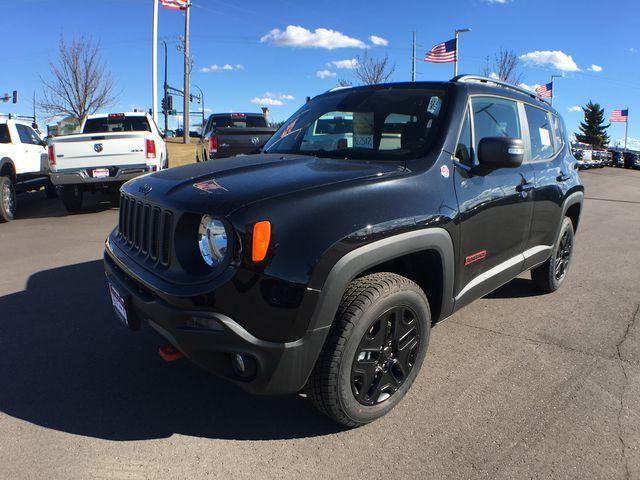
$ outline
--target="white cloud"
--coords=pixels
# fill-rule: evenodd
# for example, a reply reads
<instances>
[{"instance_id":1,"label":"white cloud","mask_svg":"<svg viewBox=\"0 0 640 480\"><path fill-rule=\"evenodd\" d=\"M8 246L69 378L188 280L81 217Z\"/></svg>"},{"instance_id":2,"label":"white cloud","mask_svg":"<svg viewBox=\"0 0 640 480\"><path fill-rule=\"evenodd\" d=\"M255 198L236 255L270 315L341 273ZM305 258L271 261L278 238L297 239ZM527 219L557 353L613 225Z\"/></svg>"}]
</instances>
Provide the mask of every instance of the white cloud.
<instances>
[{"instance_id":1,"label":"white cloud","mask_svg":"<svg viewBox=\"0 0 640 480\"><path fill-rule=\"evenodd\" d=\"M630 53L637 53L638 51L638 49L634 47L630 47L629 50Z\"/></svg>"},{"instance_id":2,"label":"white cloud","mask_svg":"<svg viewBox=\"0 0 640 480\"><path fill-rule=\"evenodd\" d=\"M374 35L370 35L369 39L373 45L380 46L387 46L389 45L389 41L385 38Z\"/></svg>"},{"instance_id":3,"label":"white cloud","mask_svg":"<svg viewBox=\"0 0 640 480\"><path fill-rule=\"evenodd\" d=\"M583 109L579 106L573 106L568 108L569 112L581 112L582 110Z\"/></svg>"},{"instance_id":4,"label":"white cloud","mask_svg":"<svg viewBox=\"0 0 640 480\"><path fill-rule=\"evenodd\" d=\"M226 63L228 64L221 65L215 64L201 68L200 71L204 73L230 71L244 70L244 66L240 64L233 65Z\"/></svg>"},{"instance_id":5,"label":"white cloud","mask_svg":"<svg viewBox=\"0 0 640 480\"><path fill-rule=\"evenodd\" d=\"M535 89L539 87L540 86L539 84L535 84L532 86L529 85L524 83L519 83L518 85L519 87L532 92L535 93Z\"/></svg>"},{"instance_id":6,"label":"white cloud","mask_svg":"<svg viewBox=\"0 0 640 480\"><path fill-rule=\"evenodd\" d=\"M627 148L636 151L640 151L640 139L635 138L631 137L627 137ZM610 142L610 144L617 147L622 148L624 147L624 137L616 139Z\"/></svg>"},{"instance_id":7,"label":"white cloud","mask_svg":"<svg viewBox=\"0 0 640 480\"><path fill-rule=\"evenodd\" d=\"M588 70L595 72L602 72L603 68L603 67L600 66L595 64L592 64L591 67L588 68Z\"/></svg>"},{"instance_id":8,"label":"white cloud","mask_svg":"<svg viewBox=\"0 0 640 480\"><path fill-rule=\"evenodd\" d=\"M328 63L327 66L332 67L334 67L340 69L353 69L357 67L358 65L358 61L355 57L351 59L339 60L334 60Z\"/></svg>"},{"instance_id":9,"label":"white cloud","mask_svg":"<svg viewBox=\"0 0 640 480\"><path fill-rule=\"evenodd\" d=\"M546 66L551 66L562 71L581 71L571 56L561 51L552 51L546 50L544 51L533 51L520 56L519 58L526 63L535 65Z\"/></svg>"},{"instance_id":10,"label":"white cloud","mask_svg":"<svg viewBox=\"0 0 640 480\"><path fill-rule=\"evenodd\" d=\"M313 32L301 26L288 25L284 31L276 28L271 31L259 39L263 43L271 43L277 46L285 46L309 48L323 48L331 50L338 48L365 48L366 44L362 41L356 38L350 37L338 31L324 28L317 28Z\"/></svg>"},{"instance_id":11,"label":"white cloud","mask_svg":"<svg viewBox=\"0 0 640 480\"><path fill-rule=\"evenodd\" d=\"M324 79L330 77L335 77L336 75L336 73L327 69L323 69L325 70L319 70L316 72L316 76L319 78Z\"/></svg>"},{"instance_id":12,"label":"white cloud","mask_svg":"<svg viewBox=\"0 0 640 480\"><path fill-rule=\"evenodd\" d=\"M510 2L512 0L484 0L487 2L485 3L494 4L506 4Z\"/></svg>"},{"instance_id":13,"label":"white cloud","mask_svg":"<svg viewBox=\"0 0 640 480\"><path fill-rule=\"evenodd\" d=\"M498 74L496 72L492 72L489 74L489 78L493 79L498 80L499 78Z\"/></svg>"},{"instance_id":14,"label":"white cloud","mask_svg":"<svg viewBox=\"0 0 640 480\"><path fill-rule=\"evenodd\" d=\"M257 105L266 106L280 106L285 105L285 101L294 99L294 96L287 94L282 94L269 92L265 92L265 94L261 97L254 97L250 102Z\"/></svg>"}]
</instances>

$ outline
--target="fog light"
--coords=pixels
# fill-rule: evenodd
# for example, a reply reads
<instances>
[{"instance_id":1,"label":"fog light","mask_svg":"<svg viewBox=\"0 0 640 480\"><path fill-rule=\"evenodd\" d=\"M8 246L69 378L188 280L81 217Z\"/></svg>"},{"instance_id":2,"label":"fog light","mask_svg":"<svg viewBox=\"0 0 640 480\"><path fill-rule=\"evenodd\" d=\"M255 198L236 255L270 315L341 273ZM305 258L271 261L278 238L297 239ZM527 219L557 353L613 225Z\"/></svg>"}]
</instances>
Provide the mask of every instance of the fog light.
<instances>
[{"instance_id":1,"label":"fog light","mask_svg":"<svg viewBox=\"0 0 640 480\"><path fill-rule=\"evenodd\" d=\"M232 355L232 366L234 373L238 376L242 378L246 378L253 377L256 372L256 366L255 361L252 357L238 353Z\"/></svg>"}]
</instances>

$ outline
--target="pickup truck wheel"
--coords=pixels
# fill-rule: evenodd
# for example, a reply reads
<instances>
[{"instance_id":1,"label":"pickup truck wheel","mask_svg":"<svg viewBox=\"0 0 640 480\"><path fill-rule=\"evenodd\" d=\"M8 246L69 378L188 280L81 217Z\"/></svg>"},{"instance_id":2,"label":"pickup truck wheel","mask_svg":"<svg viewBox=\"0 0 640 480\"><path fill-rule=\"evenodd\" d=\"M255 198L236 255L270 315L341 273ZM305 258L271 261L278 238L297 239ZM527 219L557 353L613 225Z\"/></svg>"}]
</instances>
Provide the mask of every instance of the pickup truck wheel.
<instances>
[{"instance_id":1,"label":"pickup truck wheel","mask_svg":"<svg viewBox=\"0 0 640 480\"><path fill-rule=\"evenodd\" d=\"M14 219L16 207L16 201L15 186L10 177L2 176L4 177L0 177L0 223L8 222Z\"/></svg>"},{"instance_id":2,"label":"pickup truck wheel","mask_svg":"<svg viewBox=\"0 0 640 480\"><path fill-rule=\"evenodd\" d=\"M82 206L83 197L83 193L77 185L66 185L62 187L62 201L67 211L72 212L76 212L81 210Z\"/></svg>"},{"instance_id":3,"label":"pickup truck wheel","mask_svg":"<svg viewBox=\"0 0 640 480\"><path fill-rule=\"evenodd\" d=\"M314 406L334 421L350 427L361 426L382 417L399 403L411 386L419 371L425 356L429 338L431 318L428 300L420 287L407 278L392 273L384 272L369 275L355 280L349 284L344 294L329 335L305 389Z\"/></svg>"},{"instance_id":4,"label":"pickup truck wheel","mask_svg":"<svg viewBox=\"0 0 640 480\"><path fill-rule=\"evenodd\" d=\"M54 185L49 181L45 186L44 188L46 197L49 199L53 199L58 197L57 192L55 185Z\"/></svg>"},{"instance_id":5,"label":"pickup truck wheel","mask_svg":"<svg viewBox=\"0 0 640 480\"><path fill-rule=\"evenodd\" d=\"M562 224L558 238L553 248L551 257L543 264L531 270L532 279L538 288L546 292L552 292L560 288L566 277L572 259L574 240L574 231L572 221L567 217L565 217Z\"/></svg>"}]
</instances>

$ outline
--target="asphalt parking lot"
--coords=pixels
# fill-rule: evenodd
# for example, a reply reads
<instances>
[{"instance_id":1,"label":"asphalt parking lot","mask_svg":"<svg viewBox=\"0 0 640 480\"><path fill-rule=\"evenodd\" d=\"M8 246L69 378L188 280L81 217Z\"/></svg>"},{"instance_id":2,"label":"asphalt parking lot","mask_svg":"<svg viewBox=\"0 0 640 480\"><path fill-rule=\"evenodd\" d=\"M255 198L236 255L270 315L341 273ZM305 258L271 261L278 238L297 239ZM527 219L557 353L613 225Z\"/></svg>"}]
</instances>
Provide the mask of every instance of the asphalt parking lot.
<instances>
[{"instance_id":1,"label":"asphalt parking lot","mask_svg":"<svg viewBox=\"0 0 640 480\"><path fill-rule=\"evenodd\" d=\"M560 292L540 296L525 275L469 306L433 330L427 361L407 398L385 418L357 430L344 430L328 422L300 397L268 398L252 397L184 361L165 364L156 353L163 341L148 329L135 334L122 328L112 312L101 264L104 238L117 221L117 211L95 201L93 212L67 216L59 200L45 200L43 192L19 198L18 220L0 226L0 478L82 479L87 478L309 478L640 478L640 172L609 168L583 172L586 200L570 276Z\"/></svg>"}]
</instances>

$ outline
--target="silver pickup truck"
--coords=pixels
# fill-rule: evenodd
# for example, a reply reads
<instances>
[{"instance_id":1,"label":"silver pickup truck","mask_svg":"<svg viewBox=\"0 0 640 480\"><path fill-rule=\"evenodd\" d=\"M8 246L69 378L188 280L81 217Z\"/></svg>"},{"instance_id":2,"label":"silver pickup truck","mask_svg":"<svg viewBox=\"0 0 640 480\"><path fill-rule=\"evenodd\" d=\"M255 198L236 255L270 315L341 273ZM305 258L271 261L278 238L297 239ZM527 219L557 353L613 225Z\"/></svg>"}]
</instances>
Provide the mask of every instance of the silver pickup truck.
<instances>
[{"instance_id":1,"label":"silver pickup truck","mask_svg":"<svg viewBox=\"0 0 640 480\"><path fill-rule=\"evenodd\" d=\"M150 115L143 112L99 114L88 116L81 128L82 133L53 138L49 146L50 175L52 183L60 188L63 202L68 211L77 211L82 208L83 194L88 191L105 191L115 195L122 184L131 179L144 174L168 167L168 156L165 142L158 128Z\"/></svg>"}]
</instances>

